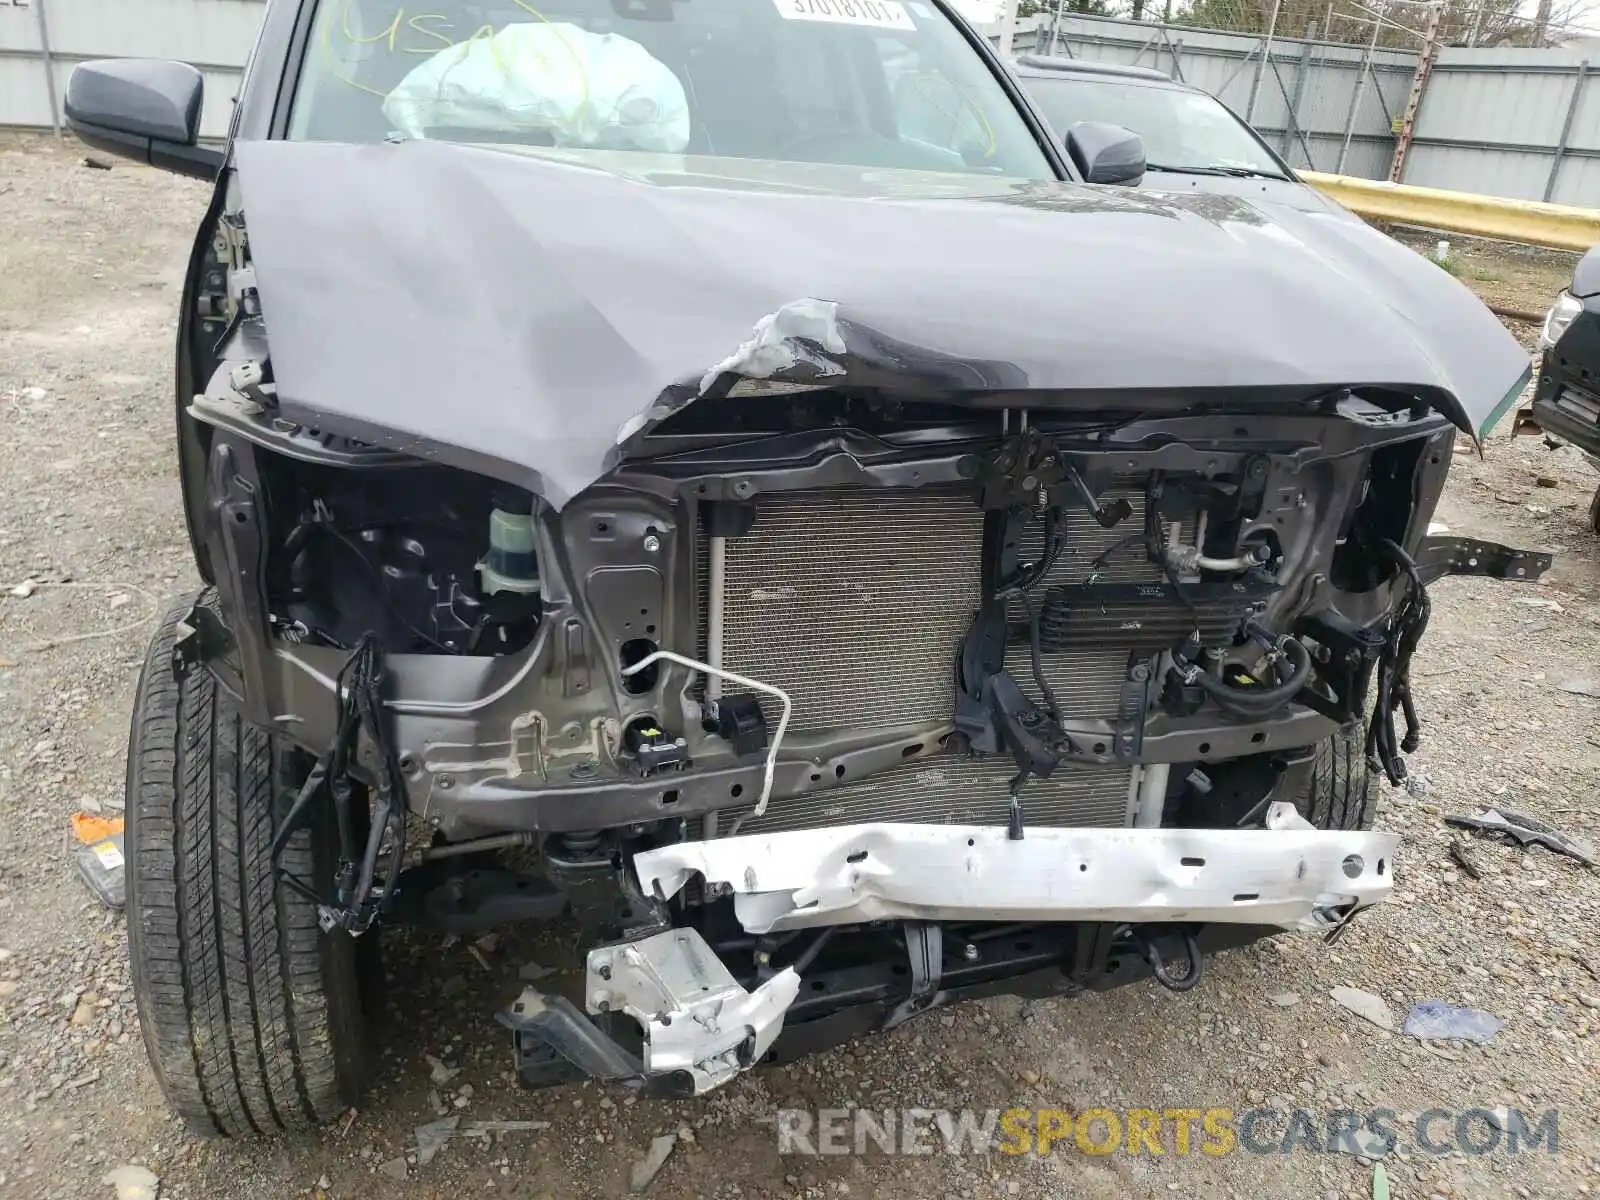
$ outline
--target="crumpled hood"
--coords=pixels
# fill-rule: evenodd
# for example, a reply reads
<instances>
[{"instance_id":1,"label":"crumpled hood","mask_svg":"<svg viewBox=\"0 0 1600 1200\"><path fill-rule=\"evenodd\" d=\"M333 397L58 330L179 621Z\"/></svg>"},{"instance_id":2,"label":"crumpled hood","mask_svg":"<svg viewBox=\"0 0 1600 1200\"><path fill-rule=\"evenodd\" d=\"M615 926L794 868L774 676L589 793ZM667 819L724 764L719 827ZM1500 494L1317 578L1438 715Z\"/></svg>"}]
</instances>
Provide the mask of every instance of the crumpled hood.
<instances>
[{"instance_id":1,"label":"crumpled hood","mask_svg":"<svg viewBox=\"0 0 1600 1200\"><path fill-rule=\"evenodd\" d=\"M1336 385L1384 385L1422 396L1470 433L1483 430L1514 395L1530 366L1527 354L1463 284L1360 222L1220 196L1175 196L1126 190L850 168L625 154L573 156L422 142L363 146L272 141L236 145L245 216L278 389L284 412L373 442L517 482L560 506L617 464L622 445L680 406L742 378L877 386L974 404L998 391L1040 390L1030 408L1102 407L1130 393L1257 388L1299 397ZM751 395L748 404L785 403L781 395Z\"/></svg>"}]
</instances>

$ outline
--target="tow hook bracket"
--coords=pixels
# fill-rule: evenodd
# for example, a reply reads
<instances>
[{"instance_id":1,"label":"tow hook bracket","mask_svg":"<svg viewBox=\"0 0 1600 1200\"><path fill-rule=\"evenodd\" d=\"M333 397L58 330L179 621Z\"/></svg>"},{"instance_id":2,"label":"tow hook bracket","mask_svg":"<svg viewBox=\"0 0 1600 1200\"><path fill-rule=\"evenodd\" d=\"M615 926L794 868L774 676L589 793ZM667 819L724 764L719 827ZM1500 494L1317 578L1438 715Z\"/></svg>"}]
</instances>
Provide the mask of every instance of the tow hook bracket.
<instances>
[{"instance_id":1,"label":"tow hook bracket","mask_svg":"<svg viewBox=\"0 0 1600 1200\"><path fill-rule=\"evenodd\" d=\"M1194 933L1186 928L1164 929L1148 927L1130 930L1126 936L1127 943L1148 963L1155 981L1169 990L1176 992L1191 990L1202 980L1204 972L1204 959ZM1163 940L1177 943L1177 955L1163 955L1159 944ZM1173 969L1173 961L1179 956L1186 965L1181 974Z\"/></svg>"},{"instance_id":2,"label":"tow hook bracket","mask_svg":"<svg viewBox=\"0 0 1600 1200\"><path fill-rule=\"evenodd\" d=\"M600 947L588 953L585 1004L591 1014L622 1012L637 1021L644 1032L643 1070L648 1077L677 1073L691 1080L695 1094L710 1091L761 1060L782 1030L784 1016L798 994L800 978L792 967L783 969L751 992L740 985L697 930L679 927L633 941Z\"/></svg>"},{"instance_id":3,"label":"tow hook bracket","mask_svg":"<svg viewBox=\"0 0 1600 1200\"><path fill-rule=\"evenodd\" d=\"M1448 575L1484 576L1518 582L1536 581L1553 563L1553 554L1511 548L1497 543L1467 538L1431 536L1424 539L1415 557L1418 572L1425 585Z\"/></svg>"},{"instance_id":4,"label":"tow hook bracket","mask_svg":"<svg viewBox=\"0 0 1600 1200\"><path fill-rule=\"evenodd\" d=\"M497 1014L497 1020L512 1031L518 1071L529 1086L548 1086L582 1076L609 1081L637 1081L644 1073L639 1060L619 1046L563 996L545 994L528 987L509 1008Z\"/></svg>"}]
</instances>

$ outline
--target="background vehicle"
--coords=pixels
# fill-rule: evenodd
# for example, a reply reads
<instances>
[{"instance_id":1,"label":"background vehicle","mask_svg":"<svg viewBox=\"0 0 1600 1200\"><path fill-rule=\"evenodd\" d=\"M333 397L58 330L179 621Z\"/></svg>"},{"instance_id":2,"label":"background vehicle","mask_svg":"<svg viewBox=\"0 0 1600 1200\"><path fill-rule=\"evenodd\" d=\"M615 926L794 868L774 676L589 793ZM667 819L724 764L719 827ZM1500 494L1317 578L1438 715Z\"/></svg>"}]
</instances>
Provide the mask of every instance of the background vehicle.
<instances>
[{"instance_id":1,"label":"background vehicle","mask_svg":"<svg viewBox=\"0 0 1600 1200\"><path fill-rule=\"evenodd\" d=\"M1211 95L1153 69L1045 55L1024 55L1015 60L1014 71L1052 128L1063 138L1078 121L1108 122L1123 126L1140 135L1148 159L1142 185L1153 189L1233 195L1349 217L1350 213L1315 189L1300 182L1291 168L1244 122Z\"/></svg>"},{"instance_id":2,"label":"background vehicle","mask_svg":"<svg viewBox=\"0 0 1600 1200\"><path fill-rule=\"evenodd\" d=\"M529 1082L588 1075L661 1091L702 1092L759 1063L883 1028L964 996L1099 989L1151 974L1178 990L1199 983L1204 951L1286 927L1331 933L1391 889L1395 838L1373 831L1368 757L1397 781L1416 731L1408 680L1432 578L1458 571L1535 579L1549 557L1425 536L1458 431L1481 434L1516 393L1526 356L1470 292L1376 232L1237 202L1084 188L982 38L926 0L697 0L693 5L565 0L536 22L510 3L487 38L477 4L422 27L451 46L419 55L385 2L270 6L226 153L195 147L200 76L178 63L91 63L74 72L67 111L86 141L219 180L190 264L177 359L185 508L206 592L169 614L145 662L129 756L130 925L146 1043L169 1097L195 1128L237 1133L313 1123L349 1102L370 1061L363 1022L375 986L365 950L383 921L462 931L571 914L587 957L578 996L525 992L501 1013ZM1067 139L1086 178L1116 177L1139 149L1125 130L1087 123Z\"/></svg>"},{"instance_id":3,"label":"background vehicle","mask_svg":"<svg viewBox=\"0 0 1600 1200\"><path fill-rule=\"evenodd\" d=\"M1600 246L1589 251L1576 265L1572 283L1554 302L1541 329L1540 345L1542 354L1533 404L1533 418L1543 429L1574 444L1600 468ZM1590 506L1590 524L1600 534L1600 488Z\"/></svg>"}]
</instances>

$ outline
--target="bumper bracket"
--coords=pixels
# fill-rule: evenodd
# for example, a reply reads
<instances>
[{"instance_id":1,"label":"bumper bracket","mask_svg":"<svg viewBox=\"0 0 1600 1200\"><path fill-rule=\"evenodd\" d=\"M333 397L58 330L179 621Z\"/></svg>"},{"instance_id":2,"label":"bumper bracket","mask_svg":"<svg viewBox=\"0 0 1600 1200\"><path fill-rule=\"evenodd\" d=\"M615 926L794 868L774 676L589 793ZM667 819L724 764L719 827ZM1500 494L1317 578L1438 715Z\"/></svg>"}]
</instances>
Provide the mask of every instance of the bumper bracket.
<instances>
[{"instance_id":1,"label":"bumper bracket","mask_svg":"<svg viewBox=\"0 0 1600 1200\"><path fill-rule=\"evenodd\" d=\"M645 1035L643 1070L650 1076L678 1073L689 1078L696 1094L713 1089L762 1058L782 1030L784 1014L798 994L800 977L792 967L779 971L751 992L742 987L696 929L678 927L631 942L602 947L590 952L587 962L586 1001L590 1013L621 1012L637 1020Z\"/></svg>"}]
</instances>

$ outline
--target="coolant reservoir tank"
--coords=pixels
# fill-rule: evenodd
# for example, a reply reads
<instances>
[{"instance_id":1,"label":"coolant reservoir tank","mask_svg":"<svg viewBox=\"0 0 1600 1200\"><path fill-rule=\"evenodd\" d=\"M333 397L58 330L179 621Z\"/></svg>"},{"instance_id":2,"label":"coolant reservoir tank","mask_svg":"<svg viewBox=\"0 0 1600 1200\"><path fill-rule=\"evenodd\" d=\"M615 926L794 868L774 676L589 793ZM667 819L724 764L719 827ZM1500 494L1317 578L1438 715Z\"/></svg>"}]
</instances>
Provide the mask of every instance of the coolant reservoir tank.
<instances>
[{"instance_id":1,"label":"coolant reservoir tank","mask_svg":"<svg viewBox=\"0 0 1600 1200\"><path fill-rule=\"evenodd\" d=\"M488 554L478 567L482 592L486 595L512 593L525 595L539 593L540 583L535 553L533 505L532 496L524 492L510 492L496 495L489 522Z\"/></svg>"}]
</instances>

